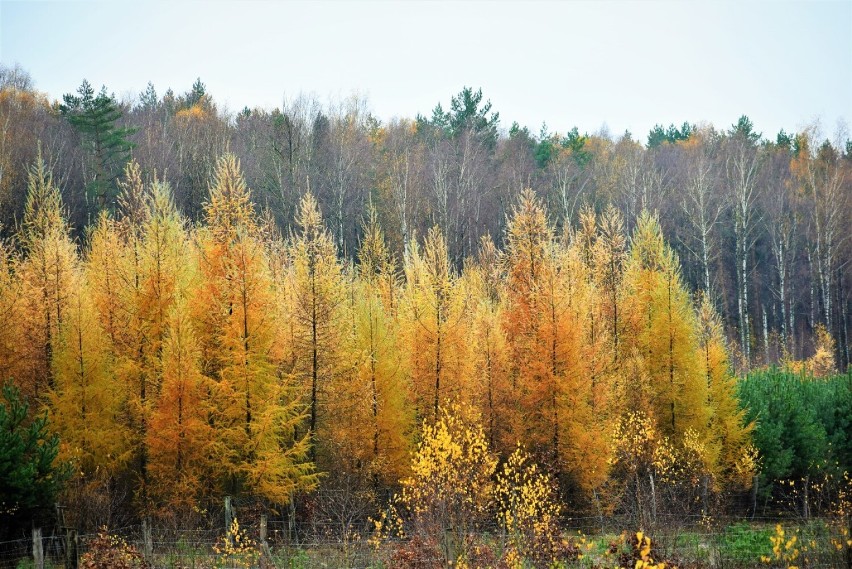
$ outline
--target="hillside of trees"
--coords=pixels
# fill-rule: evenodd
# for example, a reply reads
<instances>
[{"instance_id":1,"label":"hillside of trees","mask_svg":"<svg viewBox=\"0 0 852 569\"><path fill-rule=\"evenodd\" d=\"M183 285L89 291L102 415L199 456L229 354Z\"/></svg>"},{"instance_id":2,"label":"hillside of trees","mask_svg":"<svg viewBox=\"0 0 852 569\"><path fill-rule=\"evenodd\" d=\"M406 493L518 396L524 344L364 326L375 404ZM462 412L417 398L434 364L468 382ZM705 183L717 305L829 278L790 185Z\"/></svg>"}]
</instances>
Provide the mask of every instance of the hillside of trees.
<instances>
[{"instance_id":1,"label":"hillside of trees","mask_svg":"<svg viewBox=\"0 0 852 569\"><path fill-rule=\"evenodd\" d=\"M342 259L355 259L369 207L373 207L393 252L402 260L411 237L423 238L436 224L446 236L451 262L458 269L476 250L483 234L502 246L509 211L524 188L532 188L546 206L556 231L577 224L584 206L601 212L610 204L621 213L627 233L632 232L643 209L657 213L666 239L678 254L689 290L707 293L719 311L739 370L813 354L815 328L822 324L836 340L836 364L843 370L849 365L850 278L852 251L849 235L852 146L842 132L832 144L815 127L796 133L761 134L745 115L730 127L682 124L631 135L556 133L503 124L481 92L467 88L422 116L382 121L371 113L364 100L352 98L324 105L314 97L298 96L276 110L245 109L237 113L222 112L199 79L182 95L169 89L160 95L152 84L134 100L120 101L86 83L59 102L46 100L20 68L7 68L0 75L0 116L0 223L7 238L16 232L23 217L28 166L35 160L38 141L62 194L71 228L80 244L104 207L114 211L118 177L130 155L139 163L144 178L168 181L178 210L191 222L200 222L217 158L227 151L237 156L257 209L267 211L284 235L294 226L299 201L306 192L315 195Z\"/></svg>"},{"instance_id":2,"label":"hillside of trees","mask_svg":"<svg viewBox=\"0 0 852 569\"><path fill-rule=\"evenodd\" d=\"M304 96L279 109L221 113L199 80L182 96L149 88L134 102L121 102L87 84L55 103L37 92L22 70L4 68L0 74L0 205L5 239L0 248L0 375L6 383L0 413L0 454L26 466L4 473L17 505L5 512L9 529L44 515L48 500L60 494L67 522L83 529L147 518L176 527L192 527L225 496L239 497L292 520L325 515L366 521L402 486L398 506L415 516L431 510L427 488L477 492L502 465L494 495L510 501L519 488L539 488L543 509L535 515L627 515L642 527L664 516L699 517L715 512L765 513L783 479L807 489L792 507L828 515L838 502L836 483L852 463L849 376L835 375L849 364L850 199L852 151L817 139L812 131L764 139L745 116L728 130L689 126L653 129L646 144L625 136L532 133L514 124L506 133L480 92L466 88L427 117L381 123L356 99L327 108ZM461 494L462 519L474 520L482 511ZM818 478L826 498L820 503L807 491Z\"/></svg>"}]
</instances>

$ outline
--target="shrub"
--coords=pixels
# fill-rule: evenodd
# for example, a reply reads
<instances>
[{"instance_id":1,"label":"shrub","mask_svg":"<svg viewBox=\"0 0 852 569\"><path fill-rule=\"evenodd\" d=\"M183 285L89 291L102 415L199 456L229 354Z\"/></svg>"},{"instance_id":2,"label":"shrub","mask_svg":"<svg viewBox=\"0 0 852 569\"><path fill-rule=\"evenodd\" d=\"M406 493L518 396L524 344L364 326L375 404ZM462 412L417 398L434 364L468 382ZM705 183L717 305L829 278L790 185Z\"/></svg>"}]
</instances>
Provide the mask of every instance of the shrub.
<instances>
[{"instance_id":1,"label":"shrub","mask_svg":"<svg viewBox=\"0 0 852 569\"><path fill-rule=\"evenodd\" d=\"M254 541L249 538L245 530L241 530L237 519L235 516L225 536L214 545L213 549L217 556L216 567L240 568L248 569L257 566L260 559L260 553Z\"/></svg>"},{"instance_id":2,"label":"shrub","mask_svg":"<svg viewBox=\"0 0 852 569\"><path fill-rule=\"evenodd\" d=\"M148 569L149 565L135 547L126 543L122 538L109 534L106 528L101 528L96 538L89 543L88 550L80 559L80 567L84 569Z\"/></svg>"},{"instance_id":3,"label":"shrub","mask_svg":"<svg viewBox=\"0 0 852 569\"><path fill-rule=\"evenodd\" d=\"M509 458L497 476L495 491L498 505L497 519L508 535L509 545L506 554L512 558L516 556L533 563L537 566L550 566L556 562L562 549L562 543L558 523L562 509L556 498L556 490L555 483L549 475L539 470L538 466L530 461L530 457L519 447Z\"/></svg>"},{"instance_id":4,"label":"shrub","mask_svg":"<svg viewBox=\"0 0 852 569\"><path fill-rule=\"evenodd\" d=\"M391 536L417 538L404 547L395 563L400 566L427 567L424 560L433 559L441 566L446 563L458 566L474 554L477 532L485 521L492 505L493 485L491 478L496 468L496 459L489 450L487 440L472 411L454 406L443 411L435 425L424 425L420 444L411 464L412 475L402 481L402 492L394 498L390 507L375 524L377 541Z\"/></svg>"}]
</instances>

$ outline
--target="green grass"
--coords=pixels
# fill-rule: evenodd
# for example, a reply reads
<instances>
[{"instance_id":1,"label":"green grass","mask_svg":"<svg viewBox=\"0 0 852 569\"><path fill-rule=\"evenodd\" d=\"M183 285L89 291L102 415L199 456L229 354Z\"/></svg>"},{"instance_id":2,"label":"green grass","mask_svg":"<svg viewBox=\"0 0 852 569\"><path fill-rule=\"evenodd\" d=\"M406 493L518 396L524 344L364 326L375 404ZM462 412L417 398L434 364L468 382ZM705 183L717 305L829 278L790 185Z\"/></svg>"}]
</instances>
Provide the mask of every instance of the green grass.
<instances>
[{"instance_id":1,"label":"green grass","mask_svg":"<svg viewBox=\"0 0 852 569\"><path fill-rule=\"evenodd\" d=\"M745 521L726 527L719 539L718 545L720 558L723 562L739 564L752 565L756 563L762 555L769 555L771 551L770 537L775 533L773 528L762 526L755 527Z\"/></svg>"}]
</instances>

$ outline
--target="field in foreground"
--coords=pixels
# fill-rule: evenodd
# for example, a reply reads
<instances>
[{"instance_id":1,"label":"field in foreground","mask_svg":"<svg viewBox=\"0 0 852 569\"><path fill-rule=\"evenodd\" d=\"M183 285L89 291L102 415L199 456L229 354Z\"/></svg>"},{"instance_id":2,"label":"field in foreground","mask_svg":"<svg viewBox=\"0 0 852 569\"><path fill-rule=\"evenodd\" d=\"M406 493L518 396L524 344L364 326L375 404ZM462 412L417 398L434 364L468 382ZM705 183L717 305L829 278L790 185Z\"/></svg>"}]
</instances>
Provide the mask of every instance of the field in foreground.
<instances>
[{"instance_id":1,"label":"field in foreground","mask_svg":"<svg viewBox=\"0 0 852 569\"><path fill-rule=\"evenodd\" d=\"M266 525L266 540L260 540L263 533L260 523L233 524L230 532L212 529L192 531L146 531L144 526L125 527L111 532L76 536L78 566L94 569L151 567L175 569L240 568L309 568L450 567L575 567L598 568L634 567L725 568L767 567L835 568L852 566L852 552L849 529L824 520L775 523L768 520L715 522L710 520L687 527L668 526L650 533L617 531L619 520L607 519L602 527L564 530L553 559L546 563L542 559L520 558L511 553L511 538L498 529L478 533L467 546L471 554L455 564L445 562L443 555L429 555L433 546L439 550L445 546L415 538L374 543L365 531L350 530L340 537L339 528L317 527L304 535L288 537L285 521L269 521ZM33 568L33 541L21 540L3 544L2 567ZM42 540L45 568L68 567L67 536L47 535ZM601 523L597 519L574 520L577 527Z\"/></svg>"}]
</instances>

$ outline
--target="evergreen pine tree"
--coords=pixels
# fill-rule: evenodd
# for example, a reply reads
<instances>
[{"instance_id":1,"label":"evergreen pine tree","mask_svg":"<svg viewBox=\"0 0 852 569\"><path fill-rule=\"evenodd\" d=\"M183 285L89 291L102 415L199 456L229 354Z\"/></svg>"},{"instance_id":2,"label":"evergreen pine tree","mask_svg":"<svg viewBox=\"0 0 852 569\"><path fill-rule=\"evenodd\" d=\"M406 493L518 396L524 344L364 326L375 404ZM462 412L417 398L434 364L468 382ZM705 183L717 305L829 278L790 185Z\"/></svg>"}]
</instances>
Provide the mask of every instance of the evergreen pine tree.
<instances>
[{"instance_id":1,"label":"evergreen pine tree","mask_svg":"<svg viewBox=\"0 0 852 569\"><path fill-rule=\"evenodd\" d=\"M116 181L121 174L133 145L128 139L135 129L122 127L117 124L123 113L113 96L107 94L105 86L96 96L92 86L85 79L75 94L65 94L59 110L80 135L82 144L89 154L91 162L87 191L91 197L97 199L98 209L112 208L117 191Z\"/></svg>"},{"instance_id":2,"label":"evergreen pine tree","mask_svg":"<svg viewBox=\"0 0 852 569\"><path fill-rule=\"evenodd\" d=\"M0 511L0 539L9 539L9 535L15 528L24 527L40 509L51 507L67 474L66 467L56 461L59 450L59 438L48 431L47 417L43 414L30 421L28 417L29 406L26 399L22 399L19 390L9 383L2 387L2 399L0 403L0 503L3 507Z\"/></svg>"}]
</instances>

